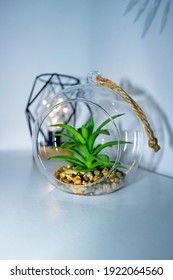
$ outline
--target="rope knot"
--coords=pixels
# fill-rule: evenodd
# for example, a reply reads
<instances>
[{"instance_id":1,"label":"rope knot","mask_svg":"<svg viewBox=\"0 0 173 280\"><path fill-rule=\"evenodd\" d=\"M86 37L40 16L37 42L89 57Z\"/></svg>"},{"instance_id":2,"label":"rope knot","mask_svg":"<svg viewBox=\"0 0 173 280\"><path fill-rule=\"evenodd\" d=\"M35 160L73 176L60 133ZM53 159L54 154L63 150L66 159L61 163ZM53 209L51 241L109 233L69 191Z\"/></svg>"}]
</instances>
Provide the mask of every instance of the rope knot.
<instances>
[{"instance_id":1,"label":"rope knot","mask_svg":"<svg viewBox=\"0 0 173 280\"><path fill-rule=\"evenodd\" d=\"M156 137L154 137L154 136L150 138L148 142L149 147L153 148L155 152L159 151L160 150L160 146L158 145L158 141Z\"/></svg>"}]
</instances>

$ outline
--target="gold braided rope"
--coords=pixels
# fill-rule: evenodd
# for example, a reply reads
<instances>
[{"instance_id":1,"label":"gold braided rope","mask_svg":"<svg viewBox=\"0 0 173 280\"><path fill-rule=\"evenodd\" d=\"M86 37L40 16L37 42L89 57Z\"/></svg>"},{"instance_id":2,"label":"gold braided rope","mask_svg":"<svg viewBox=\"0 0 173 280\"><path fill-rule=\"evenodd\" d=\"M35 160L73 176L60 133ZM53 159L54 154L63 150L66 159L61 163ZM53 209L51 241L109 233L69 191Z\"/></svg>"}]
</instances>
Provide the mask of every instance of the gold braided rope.
<instances>
[{"instance_id":1,"label":"gold braided rope","mask_svg":"<svg viewBox=\"0 0 173 280\"><path fill-rule=\"evenodd\" d=\"M158 145L158 141L153 132L147 119L145 114L141 108L126 92L119 86L114 83L110 80L102 77L98 75L96 78L97 82L101 85L109 88L120 93L129 104L136 113L143 123L145 130L149 139L148 142L149 147L153 148L155 152L158 152L160 150L160 146Z\"/></svg>"}]
</instances>

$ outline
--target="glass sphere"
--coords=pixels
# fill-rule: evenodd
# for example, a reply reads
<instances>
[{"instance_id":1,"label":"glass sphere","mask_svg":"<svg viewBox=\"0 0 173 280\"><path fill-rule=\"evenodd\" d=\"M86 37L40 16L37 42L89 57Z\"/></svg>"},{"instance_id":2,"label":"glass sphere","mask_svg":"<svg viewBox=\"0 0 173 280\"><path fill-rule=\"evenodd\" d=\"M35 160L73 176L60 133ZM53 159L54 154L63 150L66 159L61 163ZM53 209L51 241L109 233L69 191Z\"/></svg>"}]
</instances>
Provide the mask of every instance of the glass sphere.
<instances>
[{"instance_id":1,"label":"glass sphere","mask_svg":"<svg viewBox=\"0 0 173 280\"><path fill-rule=\"evenodd\" d=\"M90 77L87 85L77 85L63 90L57 94L54 98L46 101L50 105L43 110L36 121L33 134L33 151L35 160L38 166L50 182L54 184L57 188L70 193L84 195L96 195L110 193L128 184L132 181L142 155L143 139L143 127L140 120L131 107L119 93L95 83Z\"/></svg>"}]
</instances>

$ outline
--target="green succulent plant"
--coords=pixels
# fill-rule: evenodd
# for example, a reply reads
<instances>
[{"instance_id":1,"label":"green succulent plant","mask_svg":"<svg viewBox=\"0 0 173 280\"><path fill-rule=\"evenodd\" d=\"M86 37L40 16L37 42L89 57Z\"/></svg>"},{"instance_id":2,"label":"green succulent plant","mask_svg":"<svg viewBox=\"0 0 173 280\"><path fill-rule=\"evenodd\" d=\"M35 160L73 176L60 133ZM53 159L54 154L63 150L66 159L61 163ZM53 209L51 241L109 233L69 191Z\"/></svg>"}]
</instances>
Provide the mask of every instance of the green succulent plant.
<instances>
[{"instance_id":1,"label":"green succulent plant","mask_svg":"<svg viewBox=\"0 0 173 280\"><path fill-rule=\"evenodd\" d=\"M109 147L120 144L120 145L124 144L128 144L132 142L129 142L120 140L116 140L97 145L97 146L94 145L97 137L102 134L105 135L111 135L107 129L102 128L109 123L111 119L107 119L98 127L94 130L94 120L92 117L87 124L82 126L77 129L69 125L65 124L59 124L51 125L60 128L67 131L71 133L69 134L60 132L55 134L55 136L66 137L69 141L64 143L59 147L53 147L59 150L65 150L70 152L75 156L65 155L57 155L47 158L47 160L63 160L73 165L73 169L76 171L93 171L96 167L101 169L107 167L112 168L115 162L111 160L108 155L101 153L101 151L107 147ZM113 120L125 114L119 114L111 117ZM116 167L122 167L120 162L116 164Z\"/></svg>"}]
</instances>

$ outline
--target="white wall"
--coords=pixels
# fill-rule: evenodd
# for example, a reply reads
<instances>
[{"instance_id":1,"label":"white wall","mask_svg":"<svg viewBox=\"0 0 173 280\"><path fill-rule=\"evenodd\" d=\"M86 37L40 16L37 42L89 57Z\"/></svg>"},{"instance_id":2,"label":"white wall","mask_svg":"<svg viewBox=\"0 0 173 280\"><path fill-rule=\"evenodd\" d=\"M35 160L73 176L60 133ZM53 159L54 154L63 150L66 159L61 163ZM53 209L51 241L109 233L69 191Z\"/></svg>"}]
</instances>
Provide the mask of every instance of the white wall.
<instances>
[{"instance_id":1,"label":"white wall","mask_svg":"<svg viewBox=\"0 0 173 280\"><path fill-rule=\"evenodd\" d=\"M25 149L32 148L24 113L25 106L35 77L39 74L47 72L54 72L68 74L84 78L90 70L99 70L101 74L119 83L124 78L129 79L133 86L143 92L142 98L135 96L136 99L145 110L156 132L162 147L161 152L153 157L153 153L145 147L145 155L142 163L144 167L156 170L167 175L173 176L173 140L172 111L173 97L172 93L173 61L172 51L173 47L173 6L172 4L167 26L161 36L159 32L163 5L160 9L147 35L141 40L142 30L147 13L136 24L132 24L140 4L125 16L122 16L129 1L113 0L34 0L0 0L0 34L1 38L0 53L0 95L1 99L0 106L0 149Z\"/></svg>"},{"instance_id":2,"label":"white wall","mask_svg":"<svg viewBox=\"0 0 173 280\"><path fill-rule=\"evenodd\" d=\"M159 172L173 176L173 127L172 122L173 118L173 114L172 110L173 106L173 2L172 4L166 27L163 33L160 35L160 27L163 10L167 1L162 1L160 8L146 36L141 40L144 23L153 1L149 1L148 9L137 23L133 25L133 21L139 9L144 1L141 0L125 17L123 14L130 1L98 0L93 1L92 18L92 23L93 29L92 36L92 43L90 56L91 60L91 68L100 70L101 74L119 83L124 78L128 79L132 84L143 92L140 96L136 95L134 97L146 112L162 148L160 152L156 155L149 149L145 148L145 152L142 164L144 168L155 169Z\"/></svg>"},{"instance_id":3,"label":"white wall","mask_svg":"<svg viewBox=\"0 0 173 280\"><path fill-rule=\"evenodd\" d=\"M31 142L24 112L32 85L36 76L43 73L59 73L77 76L85 76L89 68L88 63L90 40L90 27L91 17L89 0L62 0L64 1L56 0L0 0L0 36L1 40L0 49L0 95L1 99L0 106L0 131L1 135L0 140L0 149L23 149L31 148Z\"/></svg>"}]
</instances>

